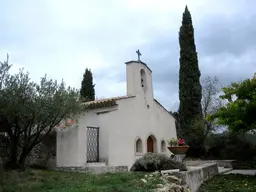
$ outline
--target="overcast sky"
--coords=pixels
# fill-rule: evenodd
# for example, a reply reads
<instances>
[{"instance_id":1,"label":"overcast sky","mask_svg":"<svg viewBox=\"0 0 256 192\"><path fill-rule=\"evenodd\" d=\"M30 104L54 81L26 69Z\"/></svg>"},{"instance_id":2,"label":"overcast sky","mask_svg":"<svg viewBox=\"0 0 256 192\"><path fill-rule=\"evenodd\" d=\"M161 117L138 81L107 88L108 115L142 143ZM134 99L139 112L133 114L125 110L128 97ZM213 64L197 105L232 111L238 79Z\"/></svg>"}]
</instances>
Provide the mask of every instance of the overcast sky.
<instances>
[{"instance_id":1,"label":"overcast sky","mask_svg":"<svg viewBox=\"0 0 256 192\"><path fill-rule=\"evenodd\" d=\"M38 81L45 73L51 78L59 80L63 78L68 85L79 88L85 68L91 68L94 75L94 80L96 84L96 94L97 98L126 95L125 77L125 61L138 59L135 52L139 48L142 54L141 60L146 62L153 72L154 97L159 101L169 110L176 111L178 106L178 88L179 54L178 32L181 24L182 14L186 4L191 12L195 33L196 44L202 76L218 76L222 85L247 78L251 78L256 70L256 24L256 0L250 0L163 0L21 0L1 0L0 5L1 16L0 21L1 28L0 35L0 58L3 62L8 52L10 56L10 63L14 65L12 71L16 73L21 66L30 72L32 80Z\"/></svg>"}]
</instances>

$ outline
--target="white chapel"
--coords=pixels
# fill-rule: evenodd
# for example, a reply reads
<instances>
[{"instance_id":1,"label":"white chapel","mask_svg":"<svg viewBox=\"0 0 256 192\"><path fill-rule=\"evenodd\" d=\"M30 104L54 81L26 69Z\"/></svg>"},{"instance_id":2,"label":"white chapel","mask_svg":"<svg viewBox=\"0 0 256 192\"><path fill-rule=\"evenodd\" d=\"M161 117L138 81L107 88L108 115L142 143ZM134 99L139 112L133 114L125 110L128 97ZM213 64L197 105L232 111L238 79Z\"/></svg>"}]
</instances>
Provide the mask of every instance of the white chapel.
<instances>
[{"instance_id":1,"label":"white chapel","mask_svg":"<svg viewBox=\"0 0 256 192\"><path fill-rule=\"evenodd\" d=\"M167 148L167 140L177 137L174 118L154 97L152 81L152 71L146 64L139 60L126 62L126 72L127 94L123 96L112 98L92 101L87 103L89 108L79 119L77 129L71 129L65 132L58 132L57 137L57 157L56 166L61 167L83 167L90 163L103 163L110 166L128 166L129 169L137 158L148 152L163 153L169 156L172 155Z\"/></svg>"}]
</instances>

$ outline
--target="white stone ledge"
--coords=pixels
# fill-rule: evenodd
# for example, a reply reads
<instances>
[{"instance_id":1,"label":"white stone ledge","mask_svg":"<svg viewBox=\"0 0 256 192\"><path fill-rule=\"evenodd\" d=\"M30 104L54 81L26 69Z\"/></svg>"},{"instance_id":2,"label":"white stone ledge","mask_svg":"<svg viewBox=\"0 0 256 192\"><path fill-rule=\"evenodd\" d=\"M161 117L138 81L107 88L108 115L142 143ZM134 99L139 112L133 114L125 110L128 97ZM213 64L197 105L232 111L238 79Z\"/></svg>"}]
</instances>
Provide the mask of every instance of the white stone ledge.
<instances>
[{"instance_id":1,"label":"white stone ledge","mask_svg":"<svg viewBox=\"0 0 256 192\"><path fill-rule=\"evenodd\" d=\"M214 177L214 176L219 174L217 163L207 163L205 164L201 164L200 166L192 167L187 166L188 170L188 171L177 172L173 172L172 175L174 175L182 180L182 183L180 184L188 186L190 188L191 192L196 192L199 188L203 182Z\"/></svg>"}]
</instances>

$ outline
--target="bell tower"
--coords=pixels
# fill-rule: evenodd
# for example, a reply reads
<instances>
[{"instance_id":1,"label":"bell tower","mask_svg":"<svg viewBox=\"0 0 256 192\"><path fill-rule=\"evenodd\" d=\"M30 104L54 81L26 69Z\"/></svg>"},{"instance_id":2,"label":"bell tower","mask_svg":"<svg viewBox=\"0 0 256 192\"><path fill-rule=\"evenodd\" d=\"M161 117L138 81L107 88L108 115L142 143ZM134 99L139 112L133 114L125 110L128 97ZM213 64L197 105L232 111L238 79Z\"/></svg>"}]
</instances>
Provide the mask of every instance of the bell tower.
<instances>
[{"instance_id":1,"label":"bell tower","mask_svg":"<svg viewBox=\"0 0 256 192\"><path fill-rule=\"evenodd\" d=\"M147 66L147 64L141 61L140 58L141 54L139 50L135 52L138 54L138 60L136 61L129 61L125 63L126 65L126 75L127 91L127 95L136 95L136 97L141 97L145 98L149 103L153 102L153 92L152 77L152 73L151 69Z\"/></svg>"}]
</instances>

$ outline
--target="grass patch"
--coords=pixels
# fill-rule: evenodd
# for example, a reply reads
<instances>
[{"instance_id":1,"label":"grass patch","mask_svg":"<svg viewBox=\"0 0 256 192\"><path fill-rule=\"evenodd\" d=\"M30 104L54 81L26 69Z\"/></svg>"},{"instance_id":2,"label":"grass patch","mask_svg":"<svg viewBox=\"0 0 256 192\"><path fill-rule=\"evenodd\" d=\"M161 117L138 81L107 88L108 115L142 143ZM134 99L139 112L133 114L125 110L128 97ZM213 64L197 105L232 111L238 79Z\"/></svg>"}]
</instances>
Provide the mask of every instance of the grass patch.
<instances>
[{"instance_id":1,"label":"grass patch","mask_svg":"<svg viewBox=\"0 0 256 192\"><path fill-rule=\"evenodd\" d=\"M215 177L211 180L207 181L208 182L203 183L199 190L199 192L256 192L256 176L251 176L235 174L231 174L229 175L219 175Z\"/></svg>"},{"instance_id":2,"label":"grass patch","mask_svg":"<svg viewBox=\"0 0 256 192\"><path fill-rule=\"evenodd\" d=\"M0 180L0 192L18 192L16 191L29 192L33 191L42 192L103 192L145 192L155 188L157 183L162 183L160 179L156 176L152 179L145 183L141 182L141 178L144 178L145 173L109 173L96 175L95 174L67 172L44 170L27 170L23 172L12 171L14 172L1 173Z\"/></svg>"}]
</instances>

